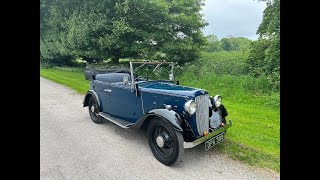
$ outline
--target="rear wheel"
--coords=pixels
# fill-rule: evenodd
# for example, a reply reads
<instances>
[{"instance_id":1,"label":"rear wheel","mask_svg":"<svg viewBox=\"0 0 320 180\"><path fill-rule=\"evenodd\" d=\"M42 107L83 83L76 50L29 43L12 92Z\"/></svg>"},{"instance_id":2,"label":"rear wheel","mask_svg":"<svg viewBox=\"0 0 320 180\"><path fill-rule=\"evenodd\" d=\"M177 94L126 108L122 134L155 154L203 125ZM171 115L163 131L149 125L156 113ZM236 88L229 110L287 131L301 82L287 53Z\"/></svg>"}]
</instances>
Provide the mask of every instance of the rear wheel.
<instances>
[{"instance_id":1,"label":"rear wheel","mask_svg":"<svg viewBox=\"0 0 320 180\"><path fill-rule=\"evenodd\" d=\"M88 106L89 112L91 119L93 122L98 124L102 123L102 121L103 119L99 116L100 108L94 97L91 96L89 99Z\"/></svg>"},{"instance_id":2,"label":"rear wheel","mask_svg":"<svg viewBox=\"0 0 320 180\"><path fill-rule=\"evenodd\" d=\"M148 142L152 152L154 156L155 156L157 160L166 165L169 166L180 161L183 155L184 151L183 144L184 140L181 132L177 131L178 130L173 129L172 125L163 119L157 117L153 119L150 123L148 127Z\"/></svg>"}]
</instances>

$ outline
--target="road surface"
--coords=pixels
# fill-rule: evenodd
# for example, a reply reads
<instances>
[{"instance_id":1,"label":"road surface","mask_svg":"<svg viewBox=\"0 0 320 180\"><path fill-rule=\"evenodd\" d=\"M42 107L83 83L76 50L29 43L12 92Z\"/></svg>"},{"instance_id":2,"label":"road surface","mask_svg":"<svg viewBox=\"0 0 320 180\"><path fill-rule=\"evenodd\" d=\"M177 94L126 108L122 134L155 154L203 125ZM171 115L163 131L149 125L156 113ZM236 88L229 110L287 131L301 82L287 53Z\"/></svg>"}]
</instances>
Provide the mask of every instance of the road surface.
<instances>
[{"instance_id":1,"label":"road surface","mask_svg":"<svg viewBox=\"0 0 320 180\"><path fill-rule=\"evenodd\" d=\"M99 125L92 122L88 113L88 109L82 107L83 95L78 94L74 90L40 77L40 179L73 179L77 180L82 179L109 179L113 180L132 179L144 179L148 180L165 179L213 179L217 180L222 179L279 179L279 174L261 169L246 166L223 155L218 153L213 149L206 152L202 144L194 148L185 150L183 161L176 165L168 167L157 161L150 150L148 145L146 133L142 131L132 132L121 128L109 121Z\"/></svg>"}]
</instances>

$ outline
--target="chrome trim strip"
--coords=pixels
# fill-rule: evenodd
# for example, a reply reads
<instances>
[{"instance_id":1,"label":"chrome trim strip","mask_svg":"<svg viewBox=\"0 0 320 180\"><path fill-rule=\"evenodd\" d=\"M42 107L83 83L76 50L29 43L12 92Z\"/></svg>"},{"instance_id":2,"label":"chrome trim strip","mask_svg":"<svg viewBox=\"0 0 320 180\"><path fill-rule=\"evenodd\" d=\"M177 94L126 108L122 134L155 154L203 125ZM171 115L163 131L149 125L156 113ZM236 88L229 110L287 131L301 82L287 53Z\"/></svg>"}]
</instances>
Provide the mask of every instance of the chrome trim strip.
<instances>
[{"instance_id":1,"label":"chrome trim strip","mask_svg":"<svg viewBox=\"0 0 320 180\"><path fill-rule=\"evenodd\" d=\"M131 85L132 91L134 89L135 79L134 81L133 68L132 61L129 62L130 66L131 78Z\"/></svg>"},{"instance_id":2,"label":"chrome trim strip","mask_svg":"<svg viewBox=\"0 0 320 180\"><path fill-rule=\"evenodd\" d=\"M156 92L148 91L143 91L141 88L141 92L143 92L155 94L167 95L174 96L178 97L189 98L189 96L179 95L167 93Z\"/></svg>"},{"instance_id":3,"label":"chrome trim strip","mask_svg":"<svg viewBox=\"0 0 320 180\"><path fill-rule=\"evenodd\" d=\"M206 141L216 135L220 133L225 131L232 126L232 122L230 119L229 123L217 130L211 133L206 136L204 136L192 142L184 142L183 146L184 146L185 150L187 148L192 148Z\"/></svg>"},{"instance_id":4,"label":"chrome trim strip","mask_svg":"<svg viewBox=\"0 0 320 180\"><path fill-rule=\"evenodd\" d=\"M140 99L141 97L142 108L143 114L145 114L144 107L143 99L142 94L144 93L139 93L141 94Z\"/></svg>"}]
</instances>

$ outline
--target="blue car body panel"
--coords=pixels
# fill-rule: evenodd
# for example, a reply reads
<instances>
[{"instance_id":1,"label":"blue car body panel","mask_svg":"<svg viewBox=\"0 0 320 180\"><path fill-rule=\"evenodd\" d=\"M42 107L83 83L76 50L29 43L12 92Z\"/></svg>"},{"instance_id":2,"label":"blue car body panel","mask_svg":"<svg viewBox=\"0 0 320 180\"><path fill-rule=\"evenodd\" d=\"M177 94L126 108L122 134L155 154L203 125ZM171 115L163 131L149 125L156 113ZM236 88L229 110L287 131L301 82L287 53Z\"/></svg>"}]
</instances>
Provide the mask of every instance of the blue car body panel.
<instances>
[{"instance_id":1,"label":"blue car body panel","mask_svg":"<svg viewBox=\"0 0 320 180\"><path fill-rule=\"evenodd\" d=\"M110 92L106 92L109 96L107 103L107 108L102 110L115 117L128 121L132 122L136 122L136 119L134 107L136 98L135 94L131 88L130 86L125 86L118 84L110 84L108 89L112 91Z\"/></svg>"},{"instance_id":2,"label":"blue car body panel","mask_svg":"<svg viewBox=\"0 0 320 180\"><path fill-rule=\"evenodd\" d=\"M190 100L194 100L196 96L202 95L204 94L208 94L208 92L204 90L183 86L177 85L172 83L154 82L142 83L141 86L142 86L141 91L144 106L145 113L155 108L159 108L163 105L171 105L178 114L182 114L184 110L184 105L186 101ZM193 130L198 137L199 133L197 129L196 119L196 115L194 114L191 116L186 116L186 120L191 126Z\"/></svg>"},{"instance_id":3,"label":"blue car body panel","mask_svg":"<svg viewBox=\"0 0 320 180\"><path fill-rule=\"evenodd\" d=\"M197 96L209 93L204 90L178 85L171 82L155 81L143 82L139 83L140 96L136 96L136 92L129 86L125 86L121 83L108 83L97 80L93 80L90 85L98 95L100 100L100 104L101 111L109 114L113 116L130 122L135 123L140 119L147 113L155 109L163 109L163 105L171 105L177 114L182 114L184 110L184 105L186 101L193 99ZM191 116L186 116L186 120L191 126L196 135L199 135L197 128L195 114Z\"/></svg>"}]
</instances>

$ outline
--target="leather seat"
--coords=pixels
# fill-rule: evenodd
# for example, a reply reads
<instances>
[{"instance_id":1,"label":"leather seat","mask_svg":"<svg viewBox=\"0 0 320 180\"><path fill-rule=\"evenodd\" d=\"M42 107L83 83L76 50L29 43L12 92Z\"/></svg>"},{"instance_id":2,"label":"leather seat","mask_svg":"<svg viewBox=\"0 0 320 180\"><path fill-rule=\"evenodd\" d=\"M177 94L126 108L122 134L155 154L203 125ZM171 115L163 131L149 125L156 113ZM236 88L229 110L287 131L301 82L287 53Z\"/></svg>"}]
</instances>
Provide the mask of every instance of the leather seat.
<instances>
[{"instance_id":1,"label":"leather seat","mask_svg":"<svg viewBox=\"0 0 320 180\"><path fill-rule=\"evenodd\" d=\"M104 82L113 83L118 82L122 82L124 76L128 76L128 81L131 81L131 76L129 74L125 73L110 73L106 74L97 74L96 76L96 80L98 80Z\"/></svg>"}]
</instances>

